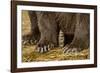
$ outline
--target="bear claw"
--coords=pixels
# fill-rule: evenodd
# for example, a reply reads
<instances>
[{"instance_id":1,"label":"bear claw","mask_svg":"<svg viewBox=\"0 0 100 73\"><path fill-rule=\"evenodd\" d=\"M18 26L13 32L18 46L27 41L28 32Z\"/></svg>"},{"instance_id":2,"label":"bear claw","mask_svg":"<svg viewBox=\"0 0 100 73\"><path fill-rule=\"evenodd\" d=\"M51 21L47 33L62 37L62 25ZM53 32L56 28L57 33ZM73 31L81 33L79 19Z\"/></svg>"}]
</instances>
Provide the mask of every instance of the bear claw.
<instances>
[{"instance_id":1,"label":"bear claw","mask_svg":"<svg viewBox=\"0 0 100 73\"><path fill-rule=\"evenodd\" d=\"M68 47L64 47L64 49L63 53L77 53L79 51L78 48L74 48Z\"/></svg>"},{"instance_id":2,"label":"bear claw","mask_svg":"<svg viewBox=\"0 0 100 73\"><path fill-rule=\"evenodd\" d=\"M48 51L48 47L46 46L42 47L37 47L37 52L42 53L47 52Z\"/></svg>"},{"instance_id":3,"label":"bear claw","mask_svg":"<svg viewBox=\"0 0 100 73\"><path fill-rule=\"evenodd\" d=\"M38 47L40 46L37 46L36 51L40 53L44 53L49 51L51 49L49 48L54 48L54 45L52 44L50 45L44 46Z\"/></svg>"}]
</instances>

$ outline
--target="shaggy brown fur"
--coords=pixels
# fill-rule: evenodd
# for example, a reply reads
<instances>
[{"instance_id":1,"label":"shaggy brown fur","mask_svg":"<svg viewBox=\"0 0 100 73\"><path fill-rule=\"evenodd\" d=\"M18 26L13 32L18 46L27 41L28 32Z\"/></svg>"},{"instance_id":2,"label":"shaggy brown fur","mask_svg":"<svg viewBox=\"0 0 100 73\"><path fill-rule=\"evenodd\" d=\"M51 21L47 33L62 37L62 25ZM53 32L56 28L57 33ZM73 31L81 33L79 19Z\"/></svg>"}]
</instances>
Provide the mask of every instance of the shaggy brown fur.
<instances>
[{"instance_id":1,"label":"shaggy brown fur","mask_svg":"<svg viewBox=\"0 0 100 73\"><path fill-rule=\"evenodd\" d=\"M33 12L29 11L30 19L32 24L31 28L32 26L33 35L38 36L40 35L40 39L38 43L37 44L37 48L38 52L42 52L40 53L46 52L51 48L56 47L54 46L58 46L58 38L59 32L61 29L64 34L65 37L65 43L66 44L64 47L64 53L69 52L77 52L81 50L89 47L89 14L81 13L69 13L53 12ZM33 37L36 39L37 39L37 37ZM66 41L70 41L68 42L66 42Z\"/></svg>"}]
</instances>

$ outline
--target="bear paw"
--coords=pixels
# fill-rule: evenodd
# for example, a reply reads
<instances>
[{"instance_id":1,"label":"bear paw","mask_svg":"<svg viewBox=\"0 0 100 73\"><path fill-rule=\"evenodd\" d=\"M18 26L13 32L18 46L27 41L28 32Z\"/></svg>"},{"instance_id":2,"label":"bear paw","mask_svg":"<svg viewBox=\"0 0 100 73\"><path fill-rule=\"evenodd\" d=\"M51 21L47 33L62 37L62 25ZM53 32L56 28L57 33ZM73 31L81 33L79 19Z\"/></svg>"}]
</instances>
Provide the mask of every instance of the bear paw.
<instances>
[{"instance_id":1,"label":"bear paw","mask_svg":"<svg viewBox=\"0 0 100 73\"><path fill-rule=\"evenodd\" d=\"M44 53L49 51L50 49L54 48L54 44L42 45L38 44L36 48L36 51L40 53Z\"/></svg>"},{"instance_id":2,"label":"bear paw","mask_svg":"<svg viewBox=\"0 0 100 73\"><path fill-rule=\"evenodd\" d=\"M76 53L80 52L81 49L71 44L66 46L63 48L63 53Z\"/></svg>"}]
</instances>

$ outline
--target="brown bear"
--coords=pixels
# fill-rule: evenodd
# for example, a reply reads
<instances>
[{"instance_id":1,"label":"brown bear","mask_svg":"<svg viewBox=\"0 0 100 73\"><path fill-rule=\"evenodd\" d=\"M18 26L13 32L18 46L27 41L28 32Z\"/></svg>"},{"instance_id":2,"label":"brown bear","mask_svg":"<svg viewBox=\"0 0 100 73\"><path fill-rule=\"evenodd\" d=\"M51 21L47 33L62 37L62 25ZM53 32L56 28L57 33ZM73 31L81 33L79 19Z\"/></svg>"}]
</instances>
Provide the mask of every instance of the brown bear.
<instances>
[{"instance_id":1,"label":"brown bear","mask_svg":"<svg viewBox=\"0 0 100 73\"><path fill-rule=\"evenodd\" d=\"M30 39L34 40L38 40L37 47L38 52L42 53L46 52L50 49L54 47L58 46L58 41L59 31L61 30L64 34L65 39L64 40L64 53L71 52L77 52L83 50L81 49L89 48L89 14L85 13L76 13L60 12L44 12L36 11L38 12L30 11L29 10L29 15L31 23L31 27L32 35L31 33Z\"/></svg>"},{"instance_id":2,"label":"brown bear","mask_svg":"<svg viewBox=\"0 0 100 73\"><path fill-rule=\"evenodd\" d=\"M63 30L62 31L66 37L66 39L68 35L74 36L73 37L69 45L66 44L64 48L64 53L71 52L77 52L83 50L81 49L89 48L89 14L83 13L70 13L64 12L66 13L62 12L36 12L37 16L39 30L41 35L40 38L39 43L38 41L37 48L38 52L42 52L41 53L48 51L49 49L54 47L57 46L58 37L59 33L59 30Z\"/></svg>"}]
</instances>

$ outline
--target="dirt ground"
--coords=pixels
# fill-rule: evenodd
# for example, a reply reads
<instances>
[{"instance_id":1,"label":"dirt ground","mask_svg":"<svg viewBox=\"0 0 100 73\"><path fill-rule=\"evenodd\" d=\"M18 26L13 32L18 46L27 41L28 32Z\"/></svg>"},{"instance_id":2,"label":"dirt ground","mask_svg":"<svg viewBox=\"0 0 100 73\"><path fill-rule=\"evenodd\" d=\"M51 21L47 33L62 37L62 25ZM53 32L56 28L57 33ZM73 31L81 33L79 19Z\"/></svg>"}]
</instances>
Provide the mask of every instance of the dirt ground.
<instances>
[{"instance_id":1,"label":"dirt ground","mask_svg":"<svg viewBox=\"0 0 100 73\"><path fill-rule=\"evenodd\" d=\"M53 49L46 53L37 53L35 50L35 45L33 46L27 46L23 47L22 54L22 61L25 62L39 61L47 61L60 60L78 60L89 59L89 51L90 50L86 49L78 53L72 53L64 54L62 49L60 48L53 48Z\"/></svg>"}]
</instances>

